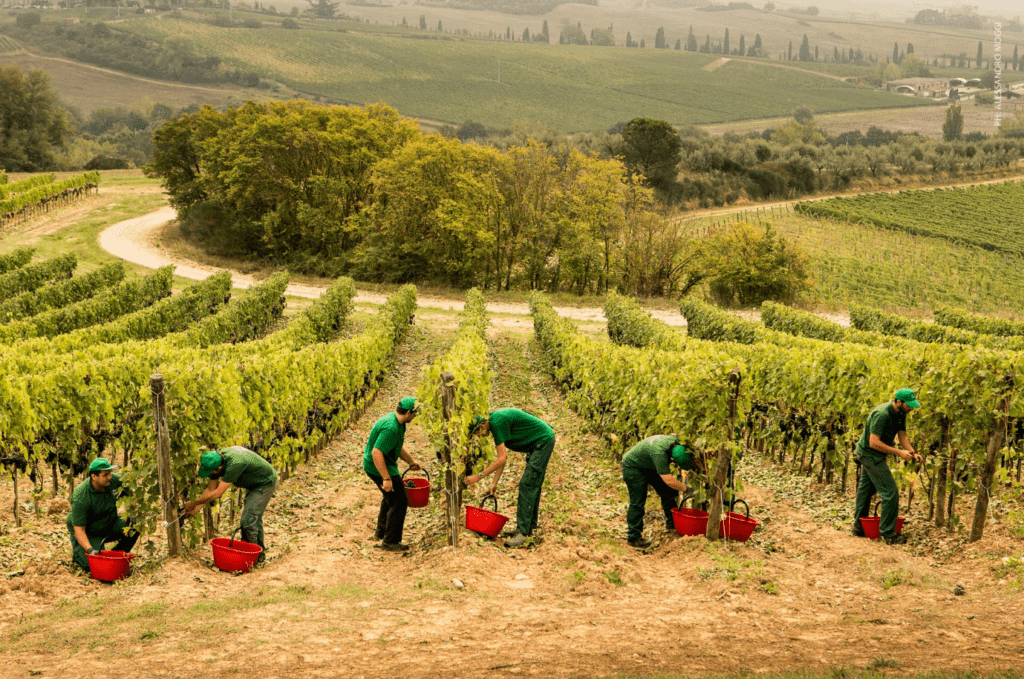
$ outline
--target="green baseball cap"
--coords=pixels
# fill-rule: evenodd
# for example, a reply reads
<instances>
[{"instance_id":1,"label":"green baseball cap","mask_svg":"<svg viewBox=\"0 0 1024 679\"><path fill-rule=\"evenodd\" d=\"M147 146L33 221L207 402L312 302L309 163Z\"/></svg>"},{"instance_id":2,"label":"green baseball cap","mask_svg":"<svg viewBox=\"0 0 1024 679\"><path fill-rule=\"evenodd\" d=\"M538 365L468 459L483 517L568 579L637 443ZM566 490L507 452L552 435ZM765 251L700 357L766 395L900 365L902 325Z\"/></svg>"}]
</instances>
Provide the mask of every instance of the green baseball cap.
<instances>
[{"instance_id":1,"label":"green baseball cap","mask_svg":"<svg viewBox=\"0 0 1024 679\"><path fill-rule=\"evenodd\" d=\"M685 446L681 444L676 444L671 450L671 457L683 470L693 470L693 455L687 450Z\"/></svg>"},{"instance_id":2,"label":"green baseball cap","mask_svg":"<svg viewBox=\"0 0 1024 679\"><path fill-rule=\"evenodd\" d=\"M894 394L894 400L898 400L903 402L911 408L917 408L921 405L916 399L915 392L908 388L901 388Z\"/></svg>"},{"instance_id":3,"label":"green baseball cap","mask_svg":"<svg viewBox=\"0 0 1024 679\"><path fill-rule=\"evenodd\" d=\"M90 474L94 472L119 470L119 467L110 463L108 459L104 458L97 458L91 462L88 470Z\"/></svg>"},{"instance_id":4,"label":"green baseball cap","mask_svg":"<svg viewBox=\"0 0 1024 679\"><path fill-rule=\"evenodd\" d=\"M469 428L469 433L472 435L480 424L487 421L487 417L475 416Z\"/></svg>"},{"instance_id":5,"label":"green baseball cap","mask_svg":"<svg viewBox=\"0 0 1024 679\"><path fill-rule=\"evenodd\" d=\"M198 476L202 478L209 478L212 472L219 468L223 461L221 454L216 451L208 451L201 456L198 472Z\"/></svg>"},{"instance_id":6,"label":"green baseball cap","mask_svg":"<svg viewBox=\"0 0 1024 679\"><path fill-rule=\"evenodd\" d=\"M404 410L418 413L420 409L417 398L411 396L407 396L399 400L398 407Z\"/></svg>"}]
</instances>

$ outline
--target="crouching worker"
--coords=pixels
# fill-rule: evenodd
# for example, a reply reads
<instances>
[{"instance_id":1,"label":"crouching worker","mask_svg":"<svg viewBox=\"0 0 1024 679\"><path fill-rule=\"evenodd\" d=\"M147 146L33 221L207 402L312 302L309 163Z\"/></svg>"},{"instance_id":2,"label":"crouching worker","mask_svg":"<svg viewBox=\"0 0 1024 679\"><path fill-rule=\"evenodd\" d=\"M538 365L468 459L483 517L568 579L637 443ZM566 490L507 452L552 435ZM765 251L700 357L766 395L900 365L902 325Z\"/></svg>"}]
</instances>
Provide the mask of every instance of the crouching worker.
<instances>
[{"instance_id":1,"label":"crouching worker","mask_svg":"<svg viewBox=\"0 0 1024 679\"><path fill-rule=\"evenodd\" d=\"M116 541L115 550L130 552L139 537L139 533L130 527L132 521L119 518L116 502L126 491L118 474L112 473L118 469L105 458L98 458L89 465L89 477L78 485L73 492L71 507L66 523L70 535L73 561L85 571L89 572L88 554L99 554L105 543Z\"/></svg>"},{"instance_id":2,"label":"crouching worker","mask_svg":"<svg viewBox=\"0 0 1024 679\"><path fill-rule=\"evenodd\" d=\"M679 440L676 436L658 435L643 440L630 449L622 459L622 474L628 490L629 504L627 512L628 544L639 549L649 548L652 542L643 538L644 519L649 486L653 487L660 498L665 520L666 530L674 530L672 510L677 506L679 491L685 491L687 486L671 475L670 462L674 462L682 469L688 471L694 469L694 457Z\"/></svg>"},{"instance_id":3,"label":"crouching worker","mask_svg":"<svg viewBox=\"0 0 1024 679\"><path fill-rule=\"evenodd\" d=\"M266 547L263 523L263 515L278 485L278 476L272 466L259 454L240 446L233 446L220 451L208 451L202 455L197 472L199 477L209 479L207 487L198 499L185 503L184 512L190 516L196 514L203 505L220 498L233 485L246 490L240 521L242 540L259 546L262 550L256 563L265 562Z\"/></svg>"}]
</instances>

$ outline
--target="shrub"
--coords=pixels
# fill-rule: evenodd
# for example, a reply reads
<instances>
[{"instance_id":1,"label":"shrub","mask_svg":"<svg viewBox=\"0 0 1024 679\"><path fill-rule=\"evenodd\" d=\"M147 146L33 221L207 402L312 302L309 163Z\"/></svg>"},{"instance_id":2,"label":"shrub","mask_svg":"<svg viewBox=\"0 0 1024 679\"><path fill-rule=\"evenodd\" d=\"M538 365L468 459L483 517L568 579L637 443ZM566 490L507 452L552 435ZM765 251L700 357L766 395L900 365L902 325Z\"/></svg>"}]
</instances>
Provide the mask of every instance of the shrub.
<instances>
[{"instance_id":1,"label":"shrub","mask_svg":"<svg viewBox=\"0 0 1024 679\"><path fill-rule=\"evenodd\" d=\"M23 14L19 14L15 19L16 27L24 29L30 29L40 24L41 22L41 15L37 13L27 13Z\"/></svg>"},{"instance_id":2,"label":"shrub","mask_svg":"<svg viewBox=\"0 0 1024 679\"><path fill-rule=\"evenodd\" d=\"M765 300L788 301L811 286L807 257L768 225L763 232L750 224L740 223L715 232L701 244L702 267L707 273L712 294L720 304L738 303L742 305L759 304Z\"/></svg>"},{"instance_id":3,"label":"shrub","mask_svg":"<svg viewBox=\"0 0 1024 679\"><path fill-rule=\"evenodd\" d=\"M284 18L281 23L281 28L286 29L299 29L300 27L299 23L295 20L291 18Z\"/></svg>"},{"instance_id":4,"label":"shrub","mask_svg":"<svg viewBox=\"0 0 1024 679\"><path fill-rule=\"evenodd\" d=\"M246 19L242 22L242 26L246 28L254 29L258 29L262 27L262 22L256 19L250 19Z\"/></svg>"},{"instance_id":5,"label":"shrub","mask_svg":"<svg viewBox=\"0 0 1024 679\"><path fill-rule=\"evenodd\" d=\"M122 158L103 155L97 155L87 162L84 167L85 170L117 170L130 168L130 163L126 160Z\"/></svg>"}]
</instances>

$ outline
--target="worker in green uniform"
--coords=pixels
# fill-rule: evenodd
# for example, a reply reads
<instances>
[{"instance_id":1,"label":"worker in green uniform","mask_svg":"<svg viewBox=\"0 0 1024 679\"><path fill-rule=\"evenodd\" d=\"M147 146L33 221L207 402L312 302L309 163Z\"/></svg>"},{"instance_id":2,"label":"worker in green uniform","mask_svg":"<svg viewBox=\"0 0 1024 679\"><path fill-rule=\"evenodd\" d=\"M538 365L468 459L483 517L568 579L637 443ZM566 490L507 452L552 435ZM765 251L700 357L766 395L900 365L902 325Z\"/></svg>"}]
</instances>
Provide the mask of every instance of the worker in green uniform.
<instances>
[{"instance_id":1,"label":"worker in green uniform","mask_svg":"<svg viewBox=\"0 0 1024 679\"><path fill-rule=\"evenodd\" d=\"M857 460L861 466L861 473L856 495L853 534L863 538L864 532L860 519L869 515L871 498L877 492L881 501L882 507L879 525L880 536L889 544L904 544L907 537L895 533L899 499L898 489L888 466L887 456L896 456L905 460L921 462L923 457L916 453L905 431L907 414L920 405L913 390L903 387L895 393L893 400L875 407L869 415L862 436L857 445ZM900 447L894 447L898 436Z\"/></svg>"},{"instance_id":2,"label":"worker in green uniform","mask_svg":"<svg viewBox=\"0 0 1024 679\"><path fill-rule=\"evenodd\" d=\"M408 498L397 464L399 458L406 462L411 470L417 471L422 468L420 462L410 454L403 444L407 425L414 420L419 411L417 399L409 395L399 400L395 411L388 413L377 420L371 430L363 453L363 469L382 493L375 534L375 538L382 541L376 547L389 551L406 551L410 547L402 541L408 505Z\"/></svg>"},{"instance_id":3,"label":"worker in green uniform","mask_svg":"<svg viewBox=\"0 0 1024 679\"><path fill-rule=\"evenodd\" d=\"M139 537L139 533L130 527L132 521L119 518L116 503L125 492L120 476L112 473L118 469L105 458L97 458L89 466L87 479L78 484L73 492L71 506L66 522L71 541L73 561L83 569L89 572L88 554L99 554L105 543L116 541L115 550L130 552Z\"/></svg>"},{"instance_id":4,"label":"worker in green uniform","mask_svg":"<svg viewBox=\"0 0 1024 679\"><path fill-rule=\"evenodd\" d=\"M645 549L651 546L652 542L643 538L643 525L649 486L653 488L660 498L667 530L674 531L672 511L677 505L679 491L685 491L688 487L672 475L669 462L674 462L682 469L688 471L694 469L694 456L682 445L677 437L669 435L659 435L647 438L633 446L624 456L622 462L622 474L628 490L629 502L626 519L628 544L639 549Z\"/></svg>"},{"instance_id":5,"label":"worker in green uniform","mask_svg":"<svg viewBox=\"0 0 1024 679\"><path fill-rule=\"evenodd\" d=\"M470 427L470 435L492 436L496 449L495 460L478 474L465 476L465 483L471 486L485 477L495 474L489 493L494 496L507 459L507 449L526 454L526 465L519 483L516 534L503 543L509 548L522 548L538 525L540 495L548 464L556 441L553 429L540 419L524 411L513 408L502 408L491 412L488 418L476 417Z\"/></svg>"},{"instance_id":6,"label":"worker in green uniform","mask_svg":"<svg viewBox=\"0 0 1024 679\"><path fill-rule=\"evenodd\" d=\"M244 504L240 519L242 540L262 548L256 563L265 562L266 549L263 522L263 515L278 485L278 475L269 462L255 452L240 446L232 446L220 451L208 451L201 456L197 473L199 477L209 479L207 487L198 499L185 503L184 510L187 515L195 515L203 505L218 499L233 486L245 489Z\"/></svg>"}]
</instances>

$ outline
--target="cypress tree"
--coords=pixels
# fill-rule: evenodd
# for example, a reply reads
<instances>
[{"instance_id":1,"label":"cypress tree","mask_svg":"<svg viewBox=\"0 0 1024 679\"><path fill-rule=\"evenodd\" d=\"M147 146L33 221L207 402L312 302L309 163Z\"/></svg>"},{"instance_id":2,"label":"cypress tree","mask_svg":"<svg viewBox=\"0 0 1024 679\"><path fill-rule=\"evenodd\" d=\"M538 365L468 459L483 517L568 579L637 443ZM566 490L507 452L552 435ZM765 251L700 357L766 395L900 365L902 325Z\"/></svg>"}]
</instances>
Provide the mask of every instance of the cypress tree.
<instances>
[{"instance_id":1,"label":"cypress tree","mask_svg":"<svg viewBox=\"0 0 1024 679\"><path fill-rule=\"evenodd\" d=\"M698 48L697 42L694 34L692 24L689 29L689 32L686 45L686 51L696 52Z\"/></svg>"},{"instance_id":2,"label":"cypress tree","mask_svg":"<svg viewBox=\"0 0 1024 679\"><path fill-rule=\"evenodd\" d=\"M681 43L681 39L677 39L677 40L674 47L675 50L681 50L682 45Z\"/></svg>"},{"instance_id":3,"label":"cypress tree","mask_svg":"<svg viewBox=\"0 0 1024 679\"><path fill-rule=\"evenodd\" d=\"M899 50L898 43L894 43L893 53L891 58L892 63L898 63L899 57Z\"/></svg>"},{"instance_id":4,"label":"cypress tree","mask_svg":"<svg viewBox=\"0 0 1024 679\"><path fill-rule=\"evenodd\" d=\"M976 64L977 64L977 68L981 68L983 57L983 52L982 41L979 41L978 44Z\"/></svg>"},{"instance_id":5,"label":"cypress tree","mask_svg":"<svg viewBox=\"0 0 1024 679\"><path fill-rule=\"evenodd\" d=\"M914 48L913 44L908 42L907 47L905 52L907 55L914 54Z\"/></svg>"},{"instance_id":6,"label":"cypress tree","mask_svg":"<svg viewBox=\"0 0 1024 679\"><path fill-rule=\"evenodd\" d=\"M723 48L722 50L723 54L728 55L730 54L730 48L729 31L727 27L725 31L723 43Z\"/></svg>"},{"instance_id":7,"label":"cypress tree","mask_svg":"<svg viewBox=\"0 0 1024 679\"><path fill-rule=\"evenodd\" d=\"M1018 70L1018 47L1019 46L1015 45L1012 62L1014 70Z\"/></svg>"},{"instance_id":8,"label":"cypress tree","mask_svg":"<svg viewBox=\"0 0 1024 679\"><path fill-rule=\"evenodd\" d=\"M530 38L529 30L528 28L524 28L522 36L522 41L525 42L529 42Z\"/></svg>"},{"instance_id":9,"label":"cypress tree","mask_svg":"<svg viewBox=\"0 0 1024 679\"><path fill-rule=\"evenodd\" d=\"M643 39L641 39L639 47L641 48L645 48L645 40Z\"/></svg>"},{"instance_id":10,"label":"cypress tree","mask_svg":"<svg viewBox=\"0 0 1024 679\"><path fill-rule=\"evenodd\" d=\"M743 33L741 34L739 42L738 55L743 56L746 54L745 42Z\"/></svg>"},{"instance_id":11,"label":"cypress tree","mask_svg":"<svg viewBox=\"0 0 1024 679\"><path fill-rule=\"evenodd\" d=\"M790 41L789 44L788 48L787 59L788 61L792 61L793 51L792 41Z\"/></svg>"},{"instance_id":12,"label":"cypress tree","mask_svg":"<svg viewBox=\"0 0 1024 679\"><path fill-rule=\"evenodd\" d=\"M548 24L547 20L544 20L543 25L542 31L542 35L546 38L550 37L549 36Z\"/></svg>"}]
</instances>

